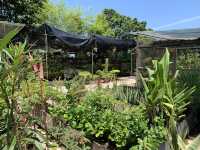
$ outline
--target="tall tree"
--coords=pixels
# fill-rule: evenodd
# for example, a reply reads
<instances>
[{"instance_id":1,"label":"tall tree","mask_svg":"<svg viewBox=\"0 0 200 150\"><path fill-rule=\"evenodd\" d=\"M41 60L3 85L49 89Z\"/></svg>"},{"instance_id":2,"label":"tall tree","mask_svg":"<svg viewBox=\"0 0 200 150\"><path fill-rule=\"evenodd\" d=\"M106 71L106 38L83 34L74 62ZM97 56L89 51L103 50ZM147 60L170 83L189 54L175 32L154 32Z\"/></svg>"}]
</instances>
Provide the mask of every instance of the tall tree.
<instances>
[{"instance_id":1,"label":"tall tree","mask_svg":"<svg viewBox=\"0 0 200 150\"><path fill-rule=\"evenodd\" d=\"M1 0L0 2L1 6L4 10L6 13L6 20L12 22L28 24L38 23L39 19L37 14L40 13L43 8L43 5L46 0Z\"/></svg>"},{"instance_id":2,"label":"tall tree","mask_svg":"<svg viewBox=\"0 0 200 150\"><path fill-rule=\"evenodd\" d=\"M114 36L114 33L111 27L110 27L109 23L106 19L106 16L101 14L99 15L97 15L96 19L93 24L92 23L88 30L88 32L102 35L107 36Z\"/></svg>"},{"instance_id":3,"label":"tall tree","mask_svg":"<svg viewBox=\"0 0 200 150\"><path fill-rule=\"evenodd\" d=\"M84 17L82 12L80 8L71 8L65 5L64 1L61 0L57 3L50 3L52 2L45 3L43 11L39 14L40 20L41 18L41 23L45 23L43 22L50 24L63 30L69 32L76 32L80 33L85 32L87 25L87 18Z\"/></svg>"},{"instance_id":4,"label":"tall tree","mask_svg":"<svg viewBox=\"0 0 200 150\"><path fill-rule=\"evenodd\" d=\"M98 33L100 30L102 34L111 35L109 36L119 37L125 33L127 32L134 31L141 31L146 30L146 22L142 21L138 21L138 19L137 18L133 18L119 14L119 13L112 9L104 9L101 14L98 15L96 21L91 28L91 31L97 33ZM102 28L105 28L105 30L102 30Z\"/></svg>"}]
</instances>

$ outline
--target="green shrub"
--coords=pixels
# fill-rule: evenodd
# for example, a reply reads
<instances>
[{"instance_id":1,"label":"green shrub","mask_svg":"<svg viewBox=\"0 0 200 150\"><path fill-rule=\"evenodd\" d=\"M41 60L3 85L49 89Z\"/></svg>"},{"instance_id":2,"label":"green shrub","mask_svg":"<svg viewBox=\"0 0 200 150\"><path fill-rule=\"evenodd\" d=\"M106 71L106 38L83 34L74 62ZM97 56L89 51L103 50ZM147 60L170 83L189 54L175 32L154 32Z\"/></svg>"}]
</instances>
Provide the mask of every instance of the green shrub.
<instances>
[{"instance_id":1,"label":"green shrub","mask_svg":"<svg viewBox=\"0 0 200 150\"><path fill-rule=\"evenodd\" d=\"M77 77L79 76L75 76L74 78L70 80L66 80L64 84L68 91L67 94L67 99L74 103L74 102L78 102L85 94L86 91L85 86L85 80L82 78Z\"/></svg>"},{"instance_id":2,"label":"green shrub","mask_svg":"<svg viewBox=\"0 0 200 150\"><path fill-rule=\"evenodd\" d=\"M52 139L54 139L56 143L58 143L56 147L61 147L66 150L90 150L90 141L84 137L84 133L73 129L69 127L65 128L61 127L56 126L58 127L53 127L48 130L49 134L50 135Z\"/></svg>"},{"instance_id":3,"label":"green shrub","mask_svg":"<svg viewBox=\"0 0 200 150\"><path fill-rule=\"evenodd\" d=\"M135 107L131 107L127 105L127 103L120 102L115 100L112 95L108 90L97 89L97 90L93 92L89 92L84 99L80 104L81 105L73 106L64 116L67 121L68 121L72 128L82 130L86 133L87 137L96 139L96 140L104 142L111 141L115 144L118 148L123 147L128 145L137 144L137 138L143 138L143 132L148 129L147 123L148 121L143 112L144 110L142 106Z\"/></svg>"},{"instance_id":4,"label":"green shrub","mask_svg":"<svg viewBox=\"0 0 200 150\"><path fill-rule=\"evenodd\" d=\"M177 84L179 89L183 87L185 87L192 88L194 85L196 88L191 97L191 103L189 106L190 109L189 109L188 113L193 117L191 121L189 123L191 129L189 130L192 132L197 132L197 130L200 130L199 126L200 116L199 118L200 108L200 67L200 57L199 53L195 52L190 52L186 54L184 54L184 53L179 56L177 62L177 68L181 71L179 71L180 73L177 79Z\"/></svg>"},{"instance_id":5,"label":"green shrub","mask_svg":"<svg viewBox=\"0 0 200 150\"><path fill-rule=\"evenodd\" d=\"M159 149L160 144L164 143L166 140L167 131L165 127L164 126L164 119L160 118L161 117L156 117L154 120L153 125L152 127L144 132L145 137L143 139L139 138L138 141L139 144L135 146L131 147L131 149L129 150L155 150Z\"/></svg>"},{"instance_id":6,"label":"green shrub","mask_svg":"<svg viewBox=\"0 0 200 150\"><path fill-rule=\"evenodd\" d=\"M96 75L100 78L106 80L112 80L116 78L117 74L121 73L120 72L120 70L113 70L109 71L101 70L97 70Z\"/></svg>"},{"instance_id":7,"label":"green shrub","mask_svg":"<svg viewBox=\"0 0 200 150\"><path fill-rule=\"evenodd\" d=\"M78 75L81 79L82 78L87 82L96 78L96 74L95 76L93 75L91 75L93 74L87 71L80 71Z\"/></svg>"}]
</instances>

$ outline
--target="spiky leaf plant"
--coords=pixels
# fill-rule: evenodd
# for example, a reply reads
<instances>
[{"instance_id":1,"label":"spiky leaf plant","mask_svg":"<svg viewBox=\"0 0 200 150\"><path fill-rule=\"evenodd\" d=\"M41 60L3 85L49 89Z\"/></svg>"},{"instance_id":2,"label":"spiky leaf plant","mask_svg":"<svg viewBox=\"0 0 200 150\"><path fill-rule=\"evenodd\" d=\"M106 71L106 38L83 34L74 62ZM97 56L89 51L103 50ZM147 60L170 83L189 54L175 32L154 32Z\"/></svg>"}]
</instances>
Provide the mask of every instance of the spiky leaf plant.
<instances>
[{"instance_id":1,"label":"spiky leaf plant","mask_svg":"<svg viewBox=\"0 0 200 150\"><path fill-rule=\"evenodd\" d=\"M189 88L191 89L186 88L181 91L177 91L176 88L176 82L175 80L178 74L178 71L173 75L170 74L170 55L168 50L166 48L166 51L163 57L159 61L157 60L153 60L153 69L149 68L147 68L148 74L148 78L146 79L141 75L140 74L144 89L144 94L146 110L147 110L150 120L151 122L155 117L156 116L162 114L166 117L171 140L173 149L178 150L177 137L178 136L176 126L176 122L183 117L183 114L186 109L186 108L189 103L189 98L194 91L195 91L195 87Z\"/></svg>"}]
</instances>

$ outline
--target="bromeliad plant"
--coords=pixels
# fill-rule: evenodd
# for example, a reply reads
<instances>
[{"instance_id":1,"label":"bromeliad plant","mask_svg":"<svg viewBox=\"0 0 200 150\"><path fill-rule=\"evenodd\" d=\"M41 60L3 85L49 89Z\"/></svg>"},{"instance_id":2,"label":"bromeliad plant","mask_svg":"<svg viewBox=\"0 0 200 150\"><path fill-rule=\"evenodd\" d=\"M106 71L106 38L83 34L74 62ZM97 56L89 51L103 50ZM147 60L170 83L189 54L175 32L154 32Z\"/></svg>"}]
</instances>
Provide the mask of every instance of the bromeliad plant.
<instances>
[{"instance_id":1,"label":"bromeliad plant","mask_svg":"<svg viewBox=\"0 0 200 150\"><path fill-rule=\"evenodd\" d=\"M161 113L165 116L167 120L168 128L173 146L171 147L175 150L178 150L177 137L176 123L183 117L183 114L186 109L186 108L189 103L188 99L195 90L194 86L190 89L186 88L181 91L177 91L176 88L176 82L175 80L178 74L178 72L177 72L173 75L174 76L170 75L170 55L167 49L164 55L160 61L156 60L153 60L153 69L147 68L148 73L148 77L146 80L141 74L141 79L143 84L144 90L144 92L145 106L151 122L152 121L153 121L155 117L160 115Z\"/></svg>"}]
</instances>

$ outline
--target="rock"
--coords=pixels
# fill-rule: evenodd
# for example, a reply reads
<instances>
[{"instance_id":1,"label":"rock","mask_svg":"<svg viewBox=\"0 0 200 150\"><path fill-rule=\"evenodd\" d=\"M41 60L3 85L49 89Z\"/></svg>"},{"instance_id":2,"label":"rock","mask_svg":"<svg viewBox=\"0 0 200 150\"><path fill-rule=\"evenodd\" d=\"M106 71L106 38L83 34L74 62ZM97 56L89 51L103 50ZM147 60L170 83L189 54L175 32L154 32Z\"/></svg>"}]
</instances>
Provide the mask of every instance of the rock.
<instances>
[{"instance_id":1,"label":"rock","mask_svg":"<svg viewBox=\"0 0 200 150\"><path fill-rule=\"evenodd\" d=\"M93 142L92 146L92 150L108 150L108 143L102 144L104 145L94 142Z\"/></svg>"}]
</instances>

